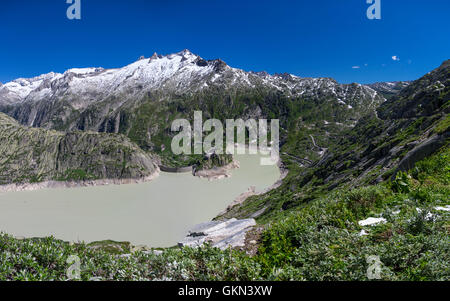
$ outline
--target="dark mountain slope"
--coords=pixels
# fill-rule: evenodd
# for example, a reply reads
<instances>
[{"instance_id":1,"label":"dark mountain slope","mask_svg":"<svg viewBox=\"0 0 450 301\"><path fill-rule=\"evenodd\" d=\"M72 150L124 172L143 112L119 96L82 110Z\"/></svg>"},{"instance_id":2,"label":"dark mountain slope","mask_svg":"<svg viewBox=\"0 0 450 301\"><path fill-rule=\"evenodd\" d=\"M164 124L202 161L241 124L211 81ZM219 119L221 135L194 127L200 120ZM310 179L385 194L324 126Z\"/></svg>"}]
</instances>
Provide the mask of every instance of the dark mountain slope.
<instances>
[{"instance_id":1,"label":"dark mountain slope","mask_svg":"<svg viewBox=\"0 0 450 301\"><path fill-rule=\"evenodd\" d=\"M51 180L70 181L74 180L79 181L101 179L140 179L152 175L157 169L152 157L145 153L127 138L120 135L86 132L77 132L63 133L50 130L31 128L20 125L13 119L0 112L0 185L14 183L18 184Z\"/></svg>"},{"instance_id":2,"label":"dark mountain slope","mask_svg":"<svg viewBox=\"0 0 450 301\"><path fill-rule=\"evenodd\" d=\"M390 179L399 171L413 168L416 162L429 156L444 147L448 148L450 128L449 109L450 105L449 84L450 63L446 61L440 67L412 83L395 97L381 105L375 113L370 113L358 121L355 127L350 128L336 136L323 152L322 156L308 162L304 160L302 154L296 156L294 145L299 140L289 138L282 149L284 162L289 169L289 174L280 188L262 196L251 198L241 206L237 206L225 216L247 217L256 212L264 212L269 215L295 207L337 188L348 189L362 185L375 183ZM297 128L299 132L288 133L290 138L294 135L306 136L299 131L303 128ZM294 150L294 153L287 154L285 150ZM321 125L325 128L330 125Z\"/></svg>"}]
</instances>

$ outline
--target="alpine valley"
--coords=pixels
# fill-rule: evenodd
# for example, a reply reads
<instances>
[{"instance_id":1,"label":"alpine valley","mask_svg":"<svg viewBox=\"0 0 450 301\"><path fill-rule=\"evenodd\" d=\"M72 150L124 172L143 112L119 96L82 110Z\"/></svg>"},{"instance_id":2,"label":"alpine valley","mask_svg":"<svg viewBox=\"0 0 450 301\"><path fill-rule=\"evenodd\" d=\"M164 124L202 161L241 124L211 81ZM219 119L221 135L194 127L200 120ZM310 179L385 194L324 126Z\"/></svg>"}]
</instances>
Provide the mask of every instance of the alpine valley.
<instances>
[{"instance_id":1,"label":"alpine valley","mask_svg":"<svg viewBox=\"0 0 450 301\"><path fill-rule=\"evenodd\" d=\"M173 119L184 118L193 121L194 111L202 111L204 119L280 119L280 168L285 176L272 189L261 194L250 194L238 202L234 202L207 225L212 227L245 225L241 244L219 248L212 238L199 246L188 244L156 251L149 248L137 248L126 242L68 243L52 237L19 239L7 234L0 234L0 279L65 280L66 259L69 254L77 254L86 265L81 272L82 279L127 280L367 280L368 256L378 255L382 263L382 280L450 280L450 153L449 149L450 103L450 60L415 81L385 82L370 84L341 84L330 78L304 78L289 74L269 74L265 72L249 72L231 67L221 60L206 60L186 50L174 54L143 57L129 65L119 69L75 68L62 73L50 73L27 79L21 78L0 86L0 187L24 186L46 182L59 183L92 183L113 180L116 184L149 180L157 176L160 166L172 168L194 166L194 170L205 170L231 164L231 156L174 155L169 148L175 133L170 130ZM210 227L191 234L191 238L212 234Z\"/></svg>"}]
</instances>

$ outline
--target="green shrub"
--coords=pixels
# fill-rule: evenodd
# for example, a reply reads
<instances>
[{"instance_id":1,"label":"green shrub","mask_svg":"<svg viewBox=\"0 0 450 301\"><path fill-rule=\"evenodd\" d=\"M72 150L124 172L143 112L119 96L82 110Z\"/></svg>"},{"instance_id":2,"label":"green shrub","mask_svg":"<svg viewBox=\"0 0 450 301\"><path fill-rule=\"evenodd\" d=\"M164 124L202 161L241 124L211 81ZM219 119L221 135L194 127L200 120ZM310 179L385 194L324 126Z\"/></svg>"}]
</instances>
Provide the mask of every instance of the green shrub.
<instances>
[{"instance_id":1,"label":"green shrub","mask_svg":"<svg viewBox=\"0 0 450 301\"><path fill-rule=\"evenodd\" d=\"M400 171L396 174L395 178L391 183L391 189L395 192L402 193L406 193L410 192L411 188L411 176L405 172Z\"/></svg>"},{"instance_id":2,"label":"green shrub","mask_svg":"<svg viewBox=\"0 0 450 301\"><path fill-rule=\"evenodd\" d=\"M363 217L370 213L373 210L381 207L386 200L390 195L390 191L386 187L382 186L368 186L355 189L349 192L345 195L343 197L346 203L346 205L353 213L357 217Z\"/></svg>"}]
</instances>

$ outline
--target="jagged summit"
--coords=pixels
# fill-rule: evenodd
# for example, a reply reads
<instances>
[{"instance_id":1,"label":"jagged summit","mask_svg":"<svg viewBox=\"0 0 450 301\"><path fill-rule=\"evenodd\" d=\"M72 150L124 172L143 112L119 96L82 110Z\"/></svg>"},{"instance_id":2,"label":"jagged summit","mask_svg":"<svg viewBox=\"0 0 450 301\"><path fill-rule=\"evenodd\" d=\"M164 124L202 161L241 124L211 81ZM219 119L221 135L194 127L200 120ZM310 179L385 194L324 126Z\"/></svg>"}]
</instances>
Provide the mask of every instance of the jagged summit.
<instances>
[{"instance_id":1,"label":"jagged summit","mask_svg":"<svg viewBox=\"0 0 450 301\"><path fill-rule=\"evenodd\" d=\"M177 53L179 55L194 55L189 49L185 49Z\"/></svg>"}]
</instances>

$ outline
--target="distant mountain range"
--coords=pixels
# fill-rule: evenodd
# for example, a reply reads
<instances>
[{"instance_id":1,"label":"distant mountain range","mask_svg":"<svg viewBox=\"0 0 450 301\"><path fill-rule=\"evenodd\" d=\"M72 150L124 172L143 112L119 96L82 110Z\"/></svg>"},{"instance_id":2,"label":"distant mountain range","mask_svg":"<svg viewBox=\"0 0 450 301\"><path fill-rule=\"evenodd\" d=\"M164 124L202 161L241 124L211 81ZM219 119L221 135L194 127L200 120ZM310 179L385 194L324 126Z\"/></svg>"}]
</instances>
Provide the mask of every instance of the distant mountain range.
<instances>
[{"instance_id":1,"label":"distant mountain range","mask_svg":"<svg viewBox=\"0 0 450 301\"><path fill-rule=\"evenodd\" d=\"M29 79L18 79L0 86L0 103L1 109L18 119L21 123L29 126L62 129L88 129L98 131L120 132L123 126L118 122L114 128L105 128L105 123L113 119L118 119L121 112L140 105L143 100L148 98L156 101L171 100L175 97L183 97L209 93L218 90L227 95L252 90L268 93L280 93L288 97L310 99L326 99L341 105L346 109L368 105L373 108L386 99L376 91L398 91L394 88L388 89L389 83L370 86L355 84L343 85L330 78L302 78L288 74L270 75L264 72L247 72L229 66L221 60L213 60L207 61L187 50L165 56L155 54L150 58L141 57L138 61L119 69L88 68L76 68L68 70L62 74L53 72ZM97 112L96 117L91 113L92 109Z\"/></svg>"}]
</instances>

